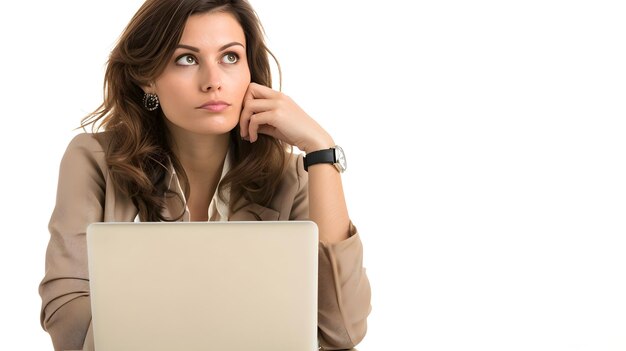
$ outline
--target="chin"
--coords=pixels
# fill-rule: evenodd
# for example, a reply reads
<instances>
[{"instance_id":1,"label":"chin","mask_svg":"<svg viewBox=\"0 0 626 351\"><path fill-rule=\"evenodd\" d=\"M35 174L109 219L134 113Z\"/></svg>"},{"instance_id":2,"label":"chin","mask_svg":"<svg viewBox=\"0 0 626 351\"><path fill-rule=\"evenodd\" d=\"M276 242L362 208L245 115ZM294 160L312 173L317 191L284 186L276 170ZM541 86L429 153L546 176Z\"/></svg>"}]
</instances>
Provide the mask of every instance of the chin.
<instances>
[{"instance_id":1,"label":"chin","mask_svg":"<svg viewBox=\"0 0 626 351\"><path fill-rule=\"evenodd\" d=\"M167 119L167 123L170 129L178 130L181 132L207 136L212 135L222 135L230 132L236 127L239 121L239 115L233 115L229 116L225 115L215 115L211 116L204 116L191 118L184 120L175 120Z\"/></svg>"},{"instance_id":2,"label":"chin","mask_svg":"<svg viewBox=\"0 0 626 351\"><path fill-rule=\"evenodd\" d=\"M228 133L232 131L237 125L238 121L231 122L223 121L213 120L211 121L207 121L207 123L202 123L202 125L196 126L193 128L191 130L197 133L207 135L219 135Z\"/></svg>"}]
</instances>

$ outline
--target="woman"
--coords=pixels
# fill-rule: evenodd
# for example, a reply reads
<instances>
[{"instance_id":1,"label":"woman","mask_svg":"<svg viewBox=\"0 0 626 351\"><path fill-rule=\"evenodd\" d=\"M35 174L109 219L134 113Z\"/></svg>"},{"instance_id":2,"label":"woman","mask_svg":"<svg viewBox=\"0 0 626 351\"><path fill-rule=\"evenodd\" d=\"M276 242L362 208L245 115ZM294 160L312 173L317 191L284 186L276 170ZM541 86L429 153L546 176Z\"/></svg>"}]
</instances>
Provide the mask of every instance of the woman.
<instances>
[{"instance_id":1,"label":"woman","mask_svg":"<svg viewBox=\"0 0 626 351\"><path fill-rule=\"evenodd\" d=\"M357 231L349 220L338 169L346 166L335 155L342 153L329 134L288 97L272 89L268 54L259 20L246 0L147 0L130 22L110 56L105 77L105 100L101 107L83 121L82 127L90 125L97 131L76 136L69 145L61 163L57 201L49 226L51 236L46 257L46 274L40 286L42 301L41 324L50 334L56 350L89 348L92 342L85 232L88 223L104 221L311 220L318 224L320 238L318 327L321 346L328 349L352 347L364 337L370 306L370 287L362 265L362 247ZM290 154L291 145L307 153L305 157Z\"/></svg>"}]
</instances>

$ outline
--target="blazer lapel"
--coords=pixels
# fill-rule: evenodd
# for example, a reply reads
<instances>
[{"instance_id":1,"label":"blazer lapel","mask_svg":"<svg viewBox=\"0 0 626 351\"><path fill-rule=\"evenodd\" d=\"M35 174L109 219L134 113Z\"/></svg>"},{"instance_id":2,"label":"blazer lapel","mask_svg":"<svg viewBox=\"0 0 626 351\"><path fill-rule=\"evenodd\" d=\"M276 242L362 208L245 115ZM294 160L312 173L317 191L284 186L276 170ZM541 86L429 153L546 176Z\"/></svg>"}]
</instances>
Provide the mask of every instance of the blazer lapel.
<instances>
[{"instance_id":1,"label":"blazer lapel","mask_svg":"<svg viewBox=\"0 0 626 351\"><path fill-rule=\"evenodd\" d=\"M274 221L279 220L279 212L269 208L259 205L255 203L249 203L244 206L232 214L229 218L230 221Z\"/></svg>"}]
</instances>

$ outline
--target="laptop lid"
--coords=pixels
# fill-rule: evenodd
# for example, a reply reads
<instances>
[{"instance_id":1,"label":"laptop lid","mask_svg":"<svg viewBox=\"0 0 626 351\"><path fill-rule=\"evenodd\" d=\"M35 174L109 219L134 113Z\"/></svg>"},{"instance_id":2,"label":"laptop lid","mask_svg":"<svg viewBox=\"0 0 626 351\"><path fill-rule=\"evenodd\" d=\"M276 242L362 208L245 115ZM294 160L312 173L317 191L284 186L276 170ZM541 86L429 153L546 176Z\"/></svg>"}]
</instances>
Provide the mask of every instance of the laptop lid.
<instances>
[{"instance_id":1,"label":"laptop lid","mask_svg":"<svg viewBox=\"0 0 626 351\"><path fill-rule=\"evenodd\" d=\"M269 350L310 351L317 350L317 291L318 239L317 226L311 221L279 221L271 222L104 223L94 223L87 228L87 237L93 330L96 350Z\"/></svg>"}]
</instances>

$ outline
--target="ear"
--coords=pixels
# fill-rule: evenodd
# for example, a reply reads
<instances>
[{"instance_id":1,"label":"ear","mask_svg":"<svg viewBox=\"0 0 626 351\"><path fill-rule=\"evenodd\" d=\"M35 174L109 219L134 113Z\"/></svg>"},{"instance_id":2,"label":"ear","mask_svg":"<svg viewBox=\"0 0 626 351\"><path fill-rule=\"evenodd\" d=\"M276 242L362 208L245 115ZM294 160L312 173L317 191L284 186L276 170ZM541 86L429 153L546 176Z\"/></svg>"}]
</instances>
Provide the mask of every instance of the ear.
<instances>
[{"instance_id":1,"label":"ear","mask_svg":"<svg viewBox=\"0 0 626 351\"><path fill-rule=\"evenodd\" d=\"M155 93L155 87L154 82L149 82L148 85L140 85L140 87L144 92L145 93Z\"/></svg>"}]
</instances>

